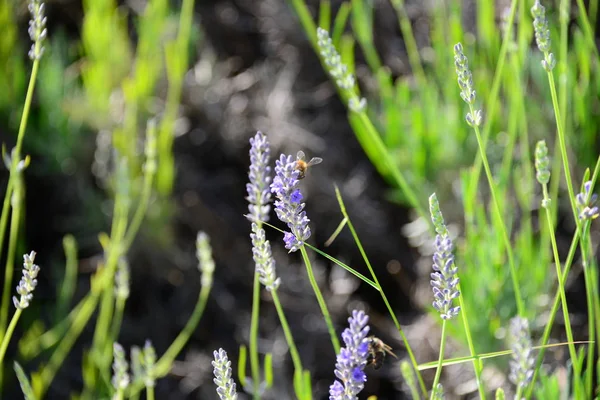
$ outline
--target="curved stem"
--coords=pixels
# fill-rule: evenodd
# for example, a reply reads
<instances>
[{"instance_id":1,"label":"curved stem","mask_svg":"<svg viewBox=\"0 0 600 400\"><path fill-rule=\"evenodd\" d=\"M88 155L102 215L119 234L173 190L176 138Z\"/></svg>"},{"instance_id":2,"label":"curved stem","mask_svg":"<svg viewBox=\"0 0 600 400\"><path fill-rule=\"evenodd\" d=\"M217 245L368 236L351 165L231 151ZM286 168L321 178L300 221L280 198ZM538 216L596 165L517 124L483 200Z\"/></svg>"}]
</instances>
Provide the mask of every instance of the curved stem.
<instances>
[{"instance_id":1,"label":"curved stem","mask_svg":"<svg viewBox=\"0 0 600 400\"><path fill-rule=\"evenodd\" d=\"M253 386L253 396L255 400L259 399L260 371L258 349L258 331L259 323L260 301L260 282L258 273L255 269L253 286L252 307L249 346L251 371Z\"/></svg>"},{"instance_id":2,"label":"curved stem","mask_svg":"<svg viewBox=\"0 0 600 400\"><path fill-rule=\"evenodd\" d=\"M290 354L296 371L303 371L301 360L296 346L288 323L282 306L276 290L272 290L271 293L273 300L275 306L277 311L284 334L287 343L290 350Z\"/></svg>"},{"instance_id":3,"label":"curved stem","mask_svg":"<svg viewBox=\"0 0 600 400\"><path fill-rule=\"evenodd\" d=\"M336 354L338 354L340 350L340 345L339 340L336 333L325 301L315 278L311 263L309 259L308 255L304 246L302 245L300 248L309 278L312 287L322 312L324 318L327 325L328 329L334 349Z\"/></svg>"},{"instance_id":4,"label":"curved stem","mask_svg":"<svg viewBox=\"0 0 600 400\"><path fill-rule=\"evenodd\" d=\"M431 392L431 396L430 399L433 400L433 397L436 391L437 386L441 375L443 359L444 358L445 342L446 330L447 320L444 319L442 323L442 330L440 342L440 351L439 355L438 364Z\"/></svg>"},{"instance_id":5,"label":"curved stem","mask_svg":"<svg viewBox=\"0 0 600 400\"><path fill-rule=\"evenodd\" d=\"M7 349L9 343L15 328L22 312L21 308L17 308L6 331L6 332L0 345L0 369L1 369L3 362L4 357L6 353Z\"/></svg>"}]
</instances>

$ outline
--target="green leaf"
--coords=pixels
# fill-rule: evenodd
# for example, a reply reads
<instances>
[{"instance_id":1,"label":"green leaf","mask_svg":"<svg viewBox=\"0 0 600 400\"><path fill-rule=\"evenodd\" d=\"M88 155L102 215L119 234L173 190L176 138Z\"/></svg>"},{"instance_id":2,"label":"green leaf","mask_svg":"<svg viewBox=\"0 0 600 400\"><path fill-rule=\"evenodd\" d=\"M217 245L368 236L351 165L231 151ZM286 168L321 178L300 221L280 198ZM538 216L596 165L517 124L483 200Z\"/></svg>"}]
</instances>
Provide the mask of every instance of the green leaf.
<instances>
[{"instance_id":1,"label":"green leaf","mask_svg":"<svg viewBox=\"0 0 600 400\"><path fill-rule=\"evenodd\" d=\"M26 374L23 369L18 362L14 361L13 365L23 393L25 400L36 400L33 390L32 386Z\"/></svg>"}]
</instances>

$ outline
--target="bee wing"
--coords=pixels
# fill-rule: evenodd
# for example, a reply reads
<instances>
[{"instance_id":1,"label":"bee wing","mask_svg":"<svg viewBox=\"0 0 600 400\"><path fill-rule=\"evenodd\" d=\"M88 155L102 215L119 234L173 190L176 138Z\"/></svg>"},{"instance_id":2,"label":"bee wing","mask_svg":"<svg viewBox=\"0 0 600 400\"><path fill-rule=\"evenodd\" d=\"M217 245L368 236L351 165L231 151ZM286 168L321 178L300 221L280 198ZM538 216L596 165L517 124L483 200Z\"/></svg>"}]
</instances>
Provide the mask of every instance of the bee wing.
<instances>
[{"instance_id":1,"label":"bee wing","mask_svg":"<svg viewBox=\"0 0 600 400\"><path fill-rule=\"evenodd\" d=\"M323 161L323 159L319 157L313 157L307 164L307 166L311 166L319 164Z\"/></svg>"},{"instance_id":2,"label":"bee wing","mask_svg":"<svg viewBox=\"0 0 600 400\"><path fill-rule=\"evenodd\" d=\"M392 348L386 344L384 344L384 348L385 352L391 355L395 358L399 358L392 352Z\"/></svg>"},{"instance_id":3,"label":"bee wing","mask_svg":"<svg viewBox=\"0 0 600 400\"><path fill-rule=\"evenodd\" d=\"M301 150L297 152L297 160L304 160L305 156L305 153Z\"/></svg>"}]
</instances>

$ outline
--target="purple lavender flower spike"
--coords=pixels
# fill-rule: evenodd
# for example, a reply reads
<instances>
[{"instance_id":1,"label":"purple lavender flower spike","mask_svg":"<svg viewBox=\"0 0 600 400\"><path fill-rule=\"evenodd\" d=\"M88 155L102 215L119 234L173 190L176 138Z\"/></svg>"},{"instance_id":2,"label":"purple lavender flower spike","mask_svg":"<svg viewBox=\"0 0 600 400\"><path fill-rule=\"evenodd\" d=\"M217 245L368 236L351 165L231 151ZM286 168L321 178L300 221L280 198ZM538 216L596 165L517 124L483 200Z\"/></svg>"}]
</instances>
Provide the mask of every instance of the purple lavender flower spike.
<instances>
[{"instance_id":1,"label":"purple lavender flower spike","mask_svg":"<svg viewBox=\"0 0 600 400\"><path fill-rule=\"evenodd\" d=\"M345 329L342 335L345 345L337 356L335 373L337 380L330 387L330 400L354 400L358 399L357 395L363 389L366 378L364 371L367 363L369 340L367 336L370 329L368 325L368 316L362 311L353 310L351 317L348 319L349 327Z\"/></svg>"},{"instance_id":2,"label":"purple lavender flower spike","mask_svg":"<svg viewBox=\"0 0 600 400\"><path fill-rule=\"evenodd\" d=\"M269 217L271 194L269 190L269 186L271 181L271 168L268 166L270 158L270 145L266 136L262 132L258 131L254 137L250 139L251 148L249 153L251 162L249 170L249 182L246 186L248 195L246 198L250 204L248 205L250 219L255 222L267 222Z\"/></svg>"},{"instance_id":3,"label":"purple lavender flower spike","mask_svg":"<svg viewBox=\"0 0 600 400\"><path fill-rule=\"evenodd\" d=\"M437 235L434 244L436 249L433 258L433 269L435 272L431 273L431 283L435 299L432 306L440 313L442 319L450 319L456 316L460 310L460 306L452 307L452 301L460 295L458 288L459 279L457 275L458 270L454 263L454 257L452 253L453 246L451 239L447 236L443 236Z\"/></svg>"},{"instance_id":4,"label":"purple lavender flower spike","mask_svg":"<svg viewBox=\"0 0 600 400\"><path fill-rule=\"evenodd\" d=\"M286 223L291 232L286 232L284 236L285 247L292 252L297 251L310 236L311 232L308 225L309 221L304 210L305 203L301 203L303 197L298 187L299 179L298 180L299 172L296 168L296 160L290 155L287 156L282 154L276 162L274 179L271 185L271 192L276 196L275 207L276 214L281 221Z\"/></svg>"}]
</instances>

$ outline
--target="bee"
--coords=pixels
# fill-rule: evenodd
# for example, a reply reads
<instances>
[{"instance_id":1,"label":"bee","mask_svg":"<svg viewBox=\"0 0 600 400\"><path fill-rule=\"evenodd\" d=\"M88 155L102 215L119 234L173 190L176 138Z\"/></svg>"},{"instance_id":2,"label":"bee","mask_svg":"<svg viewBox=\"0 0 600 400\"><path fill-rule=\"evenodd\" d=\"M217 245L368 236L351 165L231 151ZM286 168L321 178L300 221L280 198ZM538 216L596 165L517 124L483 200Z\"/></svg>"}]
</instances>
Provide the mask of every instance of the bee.
<instances>
[{"instance_id":1,"label":"bee","mask_svg":"<svg viewBox=\"0 0 600 400\"><path fill-rule=\"evenodd\" d=\"M391 355L395 358L399 358L391 351L392 349L389 345L385 344L382 340L374 336L368 336L368 349L367 366L372 365L375 370L379 369L382 367L386 354L386 353Z\"/></svg>"},{"instance_id":2,"label":"bee","mask_svg":"<svg viewBox=\"0 0 600 400\"><path fill-rule=\"evenodd\" d=\"M305 175L308 168L314 165L320 164L323 160L319 157L313 157L310 161L306 162L304 159L306 154L301 150L297 152L296 168L299 172L298 179L302 179L305 178Z\"/></svg>"}]
</instances>

